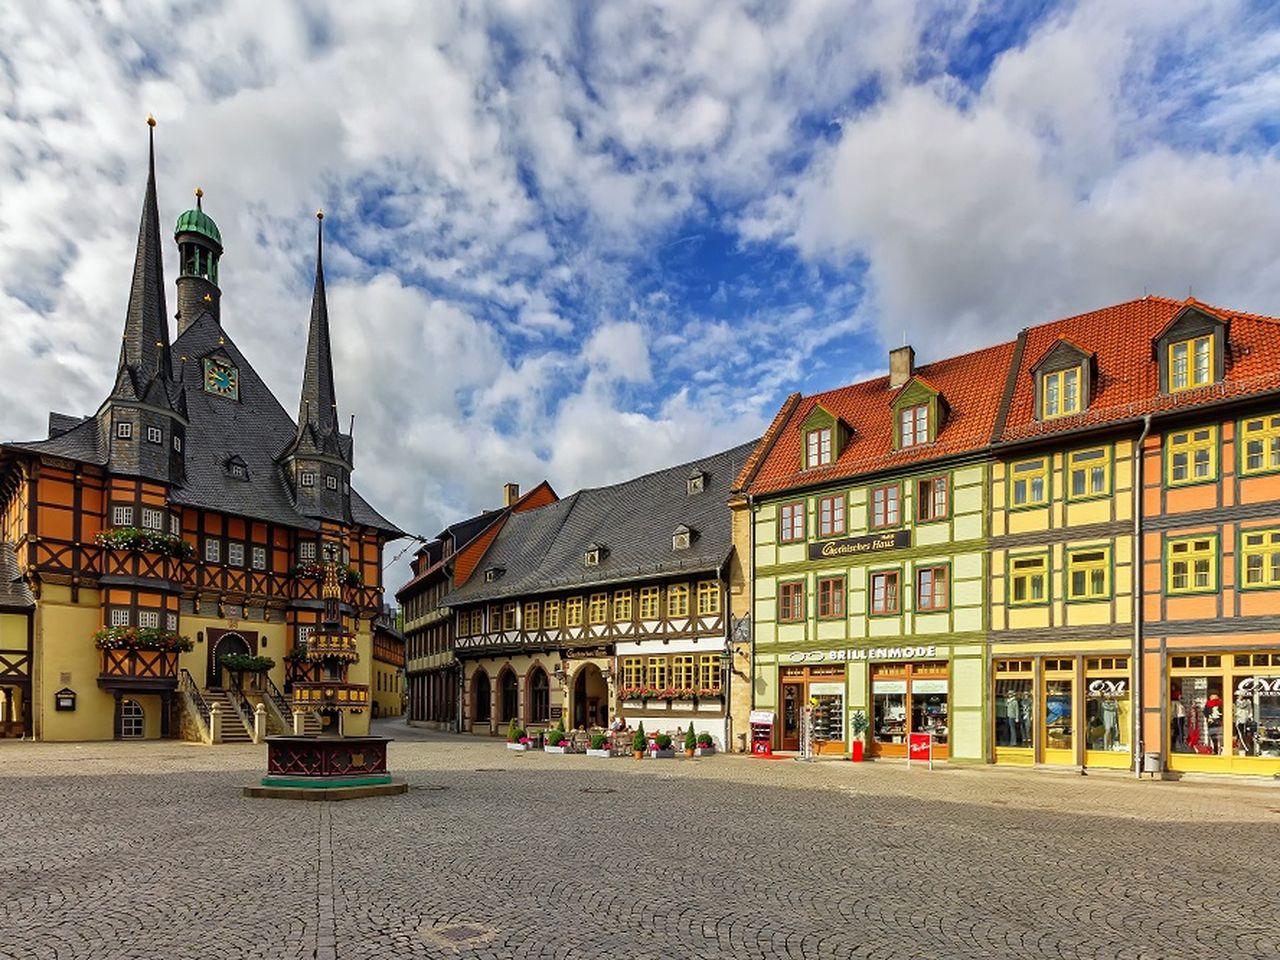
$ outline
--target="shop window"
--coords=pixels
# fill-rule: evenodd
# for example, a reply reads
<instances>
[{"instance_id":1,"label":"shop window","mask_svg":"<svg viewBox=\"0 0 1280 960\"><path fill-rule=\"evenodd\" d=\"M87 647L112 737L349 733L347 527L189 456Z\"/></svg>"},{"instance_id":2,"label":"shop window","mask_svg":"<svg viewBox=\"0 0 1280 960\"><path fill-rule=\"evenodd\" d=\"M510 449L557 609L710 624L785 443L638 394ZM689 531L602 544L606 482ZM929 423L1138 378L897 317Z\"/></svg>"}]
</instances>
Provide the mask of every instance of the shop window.
<instances>
[{"instance_id":1,"label":"shop window","mask_svg":"<svg viewBox=\"0 0 1280 960\"><path fill-rule=\"evenodd\" d=\"M669 618L682 617L687 617L689 613L689 588L687 584L677 584L669 587L667 591L667 612Z\"/></svg>"},{"instance_id":2,"label":"shop window","mask_svg":"<svg viewBox=\"0 0 1280 960\"><path fill-rule=\"evenodd\" d=\"M544 605L544 625L546 630L557 630L560 626L560 620L561 606L559 600L547 600Z\"/></svg>"},{"instance_id":3,"label":"shop window","mask_svg":"<svg viewBox=\"0 0 1280 960\"><path fill-rule=\"evenodd\" d=\"M678 689L685 690L693 689L695 682L695 660L692 654L681 654L672 658L672 686Z\"/></svg>"},{"instance_id":4,"label":"shop window","mask_svg":"<svg viewBox=\"0 0 1280 960\"><path fill-rule=\"evenodd\" d=\"M1033 746L1032 730L1035 713L1034 698L1033 662L1029 659L997 660L994 664L994 741L997 748L1029 749Z\"/></svg>"},{"instance_id":5,"label":"shop window","mask_svg":"<svg viewBox=\"0 0 1280 960\"><path fill-rule=\"evenodd\" d=\"M698 662L698 686L701 691L720 691L722 687L722 654L714 654L700 654Z\"/></svg>"},{"instance_id":6,"label":"shop window","mask_svg":"<svg viewBox=\"0 0 1280 960\"><path fill-rule=\"evenodd\" d=\"M613 599L613 623L629 623L632 618L632 592L628 590L622 590L615 593Z\"/></svg>"},{"instance_id":7,"label":"shop window","mask_svg":"<svg viewBox=\"0 0 1280 960\"><path fill-rule=\"evenodd\" d=\"M805 505L803 501L781 505L779 512L779 541L785 543L805 540Z\"/></svg>"},{"instance_id":8,"label":"shop window","mask_svg":"<svg viewBox=\"0 0 1280 960\"><path fill-rule=\"evenodd\" d=\"M870 577L871 589L871 615L897 615L900 611L899 595L900 589L900 571L883 571L872 573Z\"/></svg>"},{"instance_id":9,"label":"shop window","mask_svg":"<svg viewBox=\"0 0 1280 960\"><path fill-rule=\"evenodd\" d=\"M1010 479L1010 490L1009 501L1011 507L1037 506L1044 505L1048 500L1048 475L1047 460L1043 457L1011 464L1009 473Z\"/></svg>"},{"instance_id":10,"label":"shop window","mask_svg":"<svg viewBox=\"0 0 1280 960\"><path fill-rule=\"evenodd\" d=\"M1224 699L1224 676L1219 675L1194 675L1174 677L1170 681L1170 752L1175 753L1217 756L1225 754L1223 734L1226 705ZM1206 659L1193 657L1188 660Z\"/></svg>"},{"instance_id":11,"label":"shop window","mask_svg":"<svg viewBox=\"0 0 1280 960\"><path fill-rule=\"evenodd\" d=\"M699 616L717 616L720 611L720 584L715 580L700 581L697 586L697 610Z\"/></svg>"},{"instance_id":12,"label":"shop window","mask_svg":"<svg viewBox=\"0 0 1280 960\"><path fill-rule=\"evenodd\" d=\"M1217 479L1217 468L1218 450L1216 425L1168 434L1166 442L1166 481L1169 486L1174 486L1207 482Z\"/></svg>"},{"instance_id":13,"label":"shop window","mask_svg":"<svg viewBox=\"0 0 1280 960\"><path fill-rule=\"evenodd\" d=\"M917 568L915 572L916 578L916 611L936 611L949 609L949 568L943 564L938 566Z\"/></svg>"},{"instance_id":14,"label":"shop window","mask_svg":"<svg viewBox=\"0 0 1280 960\"><path fill-rule=\"evenodd\" d=\"M1043 554L1032 556L1014 556L1009 558L1009 603L1013 606L1039 604L1047 601L1046 584L1047 580L1048 556Z\"/></svg>"},{"instance_id":15,"label":"shop window","mask_svg":"<svg viewBox=\"0 0 1280 960\"><path fill-rule=\"evenodd\" d=\"M843 493L820 498L818 504L818 537L826 537L838 535L845 533L845 499Z\"/></svg>"},{"instance_id":16,"label":"shop window","mask_svg":"<svg viewBox=\"0 0 1280 960\"><path fill-rule=\"evenodd\" d=\"M845 580L843 576L822 578L817 579L817 614L820 619L834 619L843 618L845 611Z\"/></svg>"},{"instance_id":17,"label":"shop window","mask_svg":"<svg viewBox=\"0 0 1280 960\"><path fill-rule=\"evenodd\" d=\"M648 686L661 690L668 687L669 677L669 660L665 657L649 657L647 663L647 671L646 678Z\"/></svg>"},{"instance_id":18,"label":"shop window","mask_svg":"<svg viewBox=\"0 0 1280 960\"><path fill-rule=\"evenodd\" d=\"M1218 590L1217 565L1217 535L1171 540L1166 542L1166 589L1169 594L1212 592Z\"/></svg>"},{"instance_id":19,"label":"shop window","mask_svg":"<svg viewBox=\"0 0 1280 960\"><path fill-rule=\"evenodd\" d=\"M803 581L793 581L779 584L777 616L779 622L797 622L805 619L805 585Z\"/></svg>"},{"instance_id":20,"label":"shop window","mask_svg":"<svg viewBox=\"0 0 1280 960\"><path fill-rule=\"evenodd\" d=\"M1094 448L1092 449L1070 452L1068 459L1068 499L1073 500L1081 500L1110 495L1111 491L1110 482L1110 452L1108 448Z\"/></svg>"},{"instance_id":21,"label":"shop window","mask_svg":"<svg viewBox=\"0 0 1280 960\"><path fill-rule=\"evenodd\" d=\"M1243 576L1242 589L1259 589L1280 587L1280 528L1267 530L1252 530L1241 533Z\"/></svg>"},{"instance_id":22,"label":"shop window","mask_svg":"<svg viewBox=\"0 0 1280 960\"><path fill-rule=\"evenodd\" d=\"M598 593L590 596L588 607L588 620L591 625L598 625L606 623L608 619L608 593Z\"/></svg>"},{"instance_id":23,"label":"shop window","mask_svg":"<svg viewBox=\"0 0 1280 960\"><path fill-rule=\"evenodd\" d=\"M1241 471L1242 475L1270 472L1280 470L1280 415L1269 415L1242 421L1241 428L1242 451L1241 458Z\"/></svg>"},{"instance_id":24,"label":"shop window","mask_svg":"<svg viewBox=\"0 0 1280 960\"><path fill-rule=\"evenodd\" d=\"M808 431L806 435L806 467L811 468L831 464L833 458L832 435L832 427L823 427Z\"/></svg>"},{"instance_id":25,"label":"shop window","mask_svg":"<svg viewBox=\"0 0 1280 960\"><path fill-rule=\"evenodd\" d=\"M623 687L636 688L644 685L644 667L643 658L637 656L622 657Z\"/></svg>"},{"instance_id":26,"label":"shop window","mask_svg":"<svg viewBox=\"0 0 1280 960\"><path fill-rule=\"evenodd\" d=\"M1044 373L1042 380L1042 419L1050 419L1079 413L1081 408L1081 367L1072 368Z\"/></svg>"},{"instance_id":27,"label":"shop window","mask_svg":"<svg viewBox=\"0 0 1280 960\"><path fill-rule=\"evenodd\" d=\"M1176 392L1210 384L1213 380L1213 335L1206 335L1170 344L1168 348L1169 373L1168 378L1170 392Z\"/></svg>"},{"instance_id":28,"label":"shop window","mask_svg":"<svg viewBox=\"0 0 1280 960\"><path fill-rule=\"evenodd\" d=\"M875 528L892 527L898 525L900 516L899 507L899 488L897 484L872 488L870 503L870 527Z\"/></svg>"},{"instance_id":29,"label":"shop window","mask_svg":"<svg viewBox=\"0 0 1280 960\"><path fill-rule=\"evenodd\" d=\"M568 627L580 627L583 621L584 605L583 597L570 597L565 602L565 625Z\"/></svg>"},{"instance_id":30,"label":"shop window","mask_svg":"<svg viewBox=\"0 0 1280 960\"><path fill-rule=\"evenodd\" d=\"M1111 565L1111 547L1104 547L1081 550L1069 551L1066 558L1067 578L1067 599L1075 601L1090 601L1104 599L1110 597Z\"/></svg>"},{"instance_id":31,"label":"shop window","mask_svg":"<svg viewBox=\"0 0 1280 960\"><path fill-rule=\"evenodd\" d=\"M1084 733L1086 750L1128 754L1130 750L1130 733L1132 721L1128 667L1128 658L1120 657L1086 658L1085 685L1085 726Z\"/></svg>"},{"instance_id":32,"label":"shop window","mask_svg":"<svg viewBox=\"0 0 1280 960\"><path fill-rule=\"evenodd\" d=\"M925 403L902 409L899 414L900 426L900 448L906 448L927 443L929 438L929 428L928 419L929 405Z\"/></svg>"},{"instance_id":33,"label":"shop window","mask_svg":"<svg viewBox=\"0 0 1280 960\"><path fill-rule=\"evenodd\" d=\"M522 629L526 632L535 632L539 630L541 625L541 607L539 602L528 602L524 604Z\"/></svg>"},{"instance_id":34,"label":"shop window","mask_svg":"<svg viewBox=\"0 0 1280 960\"><path fill-rule=\"evenodd\" d=\"M947 665L943 663L917 663L900 665L890 665L874 668L872 678L872 731L876 752L904 756L908 733L930 733L937 746L945 749L949 739L949 706Z\"/></svg>"},{"instance_id":35,"label":"shop window","mask_svg":"<svg viewBox=\"0 0 1280 960\"><path fill-rule=\"evenodd\" d=\"M915 503L917 521L926 522L944 519L948 516L948 477L940 476L921 480L917 483Z\"/></svg>"},{"instance_id":36,"label":"shop window","mask_svg":"<svg viewBox=\"0 0 1280 960\"><path fill-rule=\"evenodd\" d=\"M640 589L639 600L639 615L641 620L655 620L660 617L659 608L660 591L658 587L645 587Z\"/></svg>"}]
</instances>

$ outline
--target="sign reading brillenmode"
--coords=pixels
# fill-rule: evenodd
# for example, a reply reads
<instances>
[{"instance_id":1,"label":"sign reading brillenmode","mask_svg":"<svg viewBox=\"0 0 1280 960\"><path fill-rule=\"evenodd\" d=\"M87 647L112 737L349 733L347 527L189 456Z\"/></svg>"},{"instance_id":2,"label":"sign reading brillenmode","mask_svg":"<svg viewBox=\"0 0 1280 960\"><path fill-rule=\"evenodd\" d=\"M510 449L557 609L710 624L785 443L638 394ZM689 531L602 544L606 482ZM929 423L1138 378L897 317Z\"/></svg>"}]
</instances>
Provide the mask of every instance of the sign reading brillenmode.
<instances>
[{"instance_id":1,"label":"sign reading brillenmode","mask_svg":"<svg viewBox=\"0 0 1280 960\"><path fill-rule=\"evenodd\" d=\"M876 535L836 539L809 543L808 554L810 560L836 559L911 547L911 530L900 530Z\"/></svg>"}]
</instances>

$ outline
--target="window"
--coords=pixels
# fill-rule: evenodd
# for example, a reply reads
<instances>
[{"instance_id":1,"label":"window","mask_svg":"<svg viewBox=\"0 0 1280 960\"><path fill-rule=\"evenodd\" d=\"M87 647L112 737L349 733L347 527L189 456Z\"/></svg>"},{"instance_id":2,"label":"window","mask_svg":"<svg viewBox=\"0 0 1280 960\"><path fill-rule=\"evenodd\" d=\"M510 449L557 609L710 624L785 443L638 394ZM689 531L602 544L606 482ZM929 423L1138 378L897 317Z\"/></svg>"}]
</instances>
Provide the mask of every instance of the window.
<instances>
[{"instance_id":1,"label":"window","mask_svg":"<svg viewBox=\"0 0 1280 960\"><path fill-rule=\"evenodd\" d=\"M805 585L803 581L781 583L779 587L777 616L779 622L797 622L805 619Z\"/></svg>"},{"instance_id":2,"label":"window","mask_svg":"<svg viewBox=\"0 0 1280 960\"><path fill-rule=\"evenodd\" d=\"M1069 551L1066 558L1067 578L1067 599L1072 600L1095 600L1108 598L1110 591L1110 547L1083 550Z\"/></svg>"},{"instance_id":3,"label":"window","mask_svg":"<svg viewBox=\"0 0 1280 960\"><path fill-rule=\"evenodd\" d=\"M311 540L299 541L298 548L298 553L300 561L306 563L315 561L317 553L317 545L315 541Z\"/></svg>"},{"instance_id":4,"label":"window","mask_svg":"<svg viewBox=\"0 0 1280 960\"><path fill-rule=\"evenodd\" d=\"M707 580L698 582L697 589L697 611L699 616L714 616L719 614L721 605L720 600L720 586L718 582L713 580Z\"/></svg>"},{"instance_id":5,"label":"window","mask_svg":"<svg viewBox=\"0 0 1280 960\"><path fill-rule=\"evenodd\" d=\"M309 643L310 639L313 634L315 629L315 625L300 625L297 629L297 635L296 646L305 649Z\"/></svg>"},{"instance_id":6,"label":"window","mask_svg":"<svg viewBox=\"0 0 1280 960\"><path fill-rule=\"evenodd\" d=\"M584 602L582 597L570 597L565 602L565 625L568 627L581 627L583 620Z\"/></svg>"},{"instance_id":7,"label":"window","mask_svg":"<svg viewBox=\"0 0 1280 960\"><path fill-rule=\"evenodd\" d=\"M1173 486L1210 481L1217 478L1217 426L1210 426L1169 434L1167 440L1167 484Z\"/></svg>"},{"instance_id":8,"label":"window","mask_svg":"<svg viewBox=\"0 0 1280 960\"><path fill-rule=\"evenodd\" d=\"M934 611L947 609L949 605L948 582L948 568L944 566L923 567L916 570L916 610L921 611Z\"/></svg>"},{"instance_id":9,"label":"window","mask_svg":"<svg viewBox=\"0 0 1280 960\"><path fill-rule=\"evenodd\" d=\"M123 421L116 424L116 436L120 439L132 439L132 423Z\"/></svg>"},{"instance_id":10,"label":"window","mask_svg":"<svg viewBox=\"0 0 1280 960\"><path fill-rule=\"evenodd\" d=\"M248 475L247 468L244 463L238 460L232 460L226 465L230 476L234 479L241 480L248 480Z\"/></svg>"},{"instance_id":11,"label":"window","mask_svg":"<svg viewBox=\"0 0 1280 960\"><path fill-rule=\"evenodd\" d=\"M793 503L783 504L780 508L780 521L779 538L780 542L790 542L801 541L805 539L806 520L805 515L805 503L802 501Z\"/></svg>"},{"instance_id":12,"label":"window","mask_svg":"<svg viewBox=\"0 0 1280 960\"><path fill-rule=\"evenodd\" d=\"M169 518L169 526L170 534L176 537L181 535L182 531L182 522L180 514L171 514Z\"/></svg>"},{"instance_id":13,"label":"window","mask_svg":"<svg viewBox=\"0 0 1280 960\"><path fill-rule=\"evenodd\" d=\"M692 537L690 529L681 524L672 535L672 550L686 550L690 548Z\"/></svg>"},{"instance_id":14,"label":"window","mask_svg":"<svg viewBox=\"0 0 1280 960\"><path fill-rule=\"evenodd\" d=\"M151 427L149 426L146 431L147 441L154 444L161 444L163 441L163 434L161 429L157 427Z\"/></svg>"},{"instance_id":15,"label":"window","mask_svg":"<svg viewBox=\"0 0 1280 960\"><path fill-rule=\"evenodd\" d=\"M722 654L714 653L700 655L698 665L698 686L703 691L719 691L722 687Z\"/></svg>"},{"instance_id":16,"label":"window","mask_svg":"<svg viewBox=\"0 0 1280 960\"><path fill-rule=\"evenodd\" d=\"M1262 472L1280 470L1280 414L1246 420L1241 425L1242 446L1241 473L1245 475Z\"/></svg>"},{"instance_id":17,"label":"window","mask_svg":"<svg viewBox=\"0 0 1280 960\"><path fill-rule=\"evenodd\" d=\"M524 604L523 617L523 630L527 632L534 632L540 630L541 616L541 605L537 602L528 602Z\"/></svg>"},{"instance_id":18,"label":"window","mask_svg":"<svg viewBox=\"0 0 1280 960\"><path fill-rule=\"evenodd\" d=\"M598 566L600 562L600 556L601 552L599 547L593 547L584 552L584 566Z\"/></svg>"},{"instance_id":19,"label":"window","mask_svg":"<svg viewBox=\"0 0 1280 960\"><path fill-rule=\"evenodd\" d=\"M176 631L178 627L178 615L175 613L169 612L166 617L167 629L171 631Z\"/></svg>"},{"instance_id":20,"label":"window","mask_svg":"<svg viewBox=\"0 0 1280 960\"><path fill-rule=\"evenodd\" d=\"M315 473L308 471L301 472L300 483L302 487L313 487L315 483Z\"/></svg>"},{"instance_id":21,"label":"window","mask_svg":"<svg viewBox=\"0 0 1280 960\"><path fill-rule=\"evenodd\" d=\"M687 494L692 495L703 492L705 485L705 474L698 472L687 478Z\"/></svg>"},{"instance_id":22,"label":"window","mask_svg":"<svg viewBox=\"0 0 1280 960\"><path fill-rule=\"evenodd\" d=\"M871 507L870 526L874 528L898 526L899 520L899 489L897 484L875 488L871 492Z\"/></svg>"},{"instance_id":23,"label":"window","mask_svg":"<svg viewBox=\"0 0 1280 960\"><path fill-rule=\"evenodd\" d=\"M205 561L211 563L219 563L221 560L221 542L213 538L206 538L205 543Z\"/></svg>"},{"instance_id":24,"label":"window","mask_svg":"<svg viewBox=\"0 0 1280 960\"><path fill-rule=\"evenodd\" d=\"M659 599L660 593L658 587L645 587L640 589L639 598L639 616L641 620L656 620L659 616Z\"/></svg>"},{"instance_id":25,"label":"window","mask_svg":"<svg viewBox=\"0 0 1280 960\"><path fill-rule=\"evenodd\" d=\"M644 682L643 658L638 656L622 657L622 686L633 688L643 686Z\"/></svg>"},{"instance_id":26,"label":"window","mask_svg":"<svg viewBox=\"0 0 1280 960\"><path fill-rule=\"evenodd\" d=\"M503 631L511 631L516 629L517 609L517 604L513 602L509 602L502 605L501 621Z\"/></svg>"},{"instance_id":27,"label":"window","mask_svg":"<svg viewBox=\"0 0 1280 960\"><path fill-rule=\"evenodd\" d=\"M535 722L548 722L550 717L550 702L549 679L545 670L536 667L532 672L530 678L531 702L530 719Z\"/></svg>"},{"instance_id":28,"label":"window","mask_svg":"<svg viewBox=\"0 0 1280 960\"><path fill-rule=\"evenodd\" d=\"M1028 506L1045 504L1048 499L1048 484L1047 461L1043 458L1012 463L1010 470L1010 506Z\"/></svg>"},{"instance_id":29,"label":"window","mask_svg":"<svg viewBox=\"0 0 1280 960\"><path fill-rule=\"evenodd\" d=\"M928 404L921 404L902 409L899 414L900 436L900 447L905 448L928 443Z\"/></svg>"},{"instance_id":30,"label":"window","mask_svg":"<svg viewBox=\"0 0 1280 960\"><path fill-rule=\"evenodd\" d=\"M1171 594L1217 591L1217 535L1172 540L1166 541L1167 592Z\"/></svg>"},{"instance_id":31,"label":"window","mask_svg":"<svg viewBox=\"0 0 1280 960\"><path fill-rule=\"evenodd\" d=\"M842 575L838 577L821 578L817 579L817 614L820 619L829 619L844 617L845 579Z\"/></svg>"},{"instance_id":32,"label":"window","mask_svg":"<svg viewBox=\"0 0 1280 960\"><path fill-rule=\"evenodd\" d=\"M112 509L112 522L114 526L121 527L131 526L133 522L133 508L130 506L114 506Z\"/></svg>"},{"instance_id":33,"label":"window","mask_svg":"<svg viewBox=\"0 0 1280 960\"><path fill-rule=\"evenodd\" d=\"M239 567L243 567L244 563L244 545L241 543L228 543L228 563L233 566Z\"/></svg>"},{"instance_id":34,"label":"window","mask_svg":"<svg viewBox=\"0 0 1280 960\"><path fill-rule=\"evenodd\" d=\"M145 737L145 714L143 709L137 701L130 699L125 699L120 701L120 735L122 739L141 739Z\"/></svg>"},{"instance_id":35,"label":"window","mask_svg":"<svg viewBox=\"0 0 1280 960\"><path fill-rule=\"evenodd\" d=\"M128 626L130 623L130 610L126 608L115 607L110 609L110 625L114 627L119 626Z\"/></svg>"},{"instance_id":36,"label":"window","mask_svg":"<svg viewBox=\"0 0 1280 960\"><path fill-rule=\"evenodd\" d=\"M338 482L337 477L330 475L326 475L325 481L327 490L338 490Z\"/></svg>"},{"instance_id":37,"label":"window","mask_svg":"<svg viewBox=\"0 0 1280 960\"><path fill-rule=\"evenodd\" d=\"M820 498L818 506L818 537L824 537L845 533L845 499L843 493Z\"/></svg>"},{"instance_id":38,"label":"window","mask_svg":"<svg viewBox=\"0 0 1280 960\"><path fill-rule=\"evenodd\" d=\"M159 611L153 610L139 610L138 624L140 628L158 628L160 623L160 616Z\"/></svg>"},{"instance_id":39,"label":"window","mask_svg":"<svg viewBox=\"0 0 1280 960\"><path fill-rule=\"evenodd\" d=\"M252 568L256 570L265 570L267 566L267 551L265 547L259 546L253 546L251 553Z\"/></svg>"},{"instance_id":40,"label":"window","mask_svg":"<svg viewBox=\"0 0 1280 960\"><path fill-rule=\"evenodd\" d=\"M669 673L667 657L649 657L647 664L647 685L661 689L668 686Z\"/></svg>"},{"instance_id":41,"label":"window","mask_svg":"<svg viewBox=\"0 0 1280 960\"><path fill-rule=\"evenodd\" d=\"M692 689L695 684L695 657L691 654L683 654L674 656L672 663L672 686L678 689Z\"/></svg>"},{"instance_id":42,"label":"window","mask_svg":"<svg viewBox=\"0 0 1280 960\"><path fill-rule=\"evenodd\" d=\"M948 514L948 478L940 476L918 481L916 493L916 513L918 521L925 522L945 519Z\"/></svg>"},{"instance_id":43,"label":"window","mask_svg":"<svg viewBox=\"0 0 1280 960\"><path fill-rule=\"evenodd\" d=\"M876 615L896 615L900 612L899 595L900 575L898 571L885 571L871 574L871 614Z\"/></svg>"},{"instance_id":44,"label":"window","mask_svg":"<svg viewBox=\"0 0 1280 960\"><path fill-rule=\"evenodd\" d=\"M668 617L684 617L689 615L689 588L687 584L677 584L669 587L667 591L667 611Z\"/></svg>"},{"instance_id":45,"label":"window","mask_svg":"<svg viewBox=\"0 0 1280 960\"><path fill-rule=\"evenodd\" d=\"M1242 532L1243 578L1243 589L1280 587L1280 528L1271 530L1249 531Z\"/></svg>"},{"instance_id":46,"label":"window","mask_svg":"<svg viewBox=\"0 0 1280 960\"><path fill-rule=\"evenodd\" d=\"M480 606L471 611L470 620L471 618L471 635L476 636L484 635L484 610Z\"/></svg>"},{"instance_id":47,"label":"window","mask_svg":"<svg viewBox=\"0 0 1280 960\"><path fill-rule=\"evenodd\" d=\"M1016 606L1042 603L1047 599L1046 586L1048 559L1045 555L1011 557L1009 563L1010 593L1010 604Z\"/></svg>"},{"instance_id":48,"label":"window","mask_svg":"<svg viewBox=\"0 0 1280 960\"><path fill-rule=\"evenodd\" d=\"M832 430L829 426L808 431L806 438L806 466L810 468L830 464L832 460Z\"/></svg>"},{"instance_id":49,"label":"window","mask_svg":"<svg viewBox=\"0 0 1280 960\"><path fill-rule=\"evenodd\" d=\"M1049 419L1079 413L1081 408L1081 367L1073 368L1045 373L1042 378L1042 419Z\"/></svg>"},{"instance_id":50,"label":"window","mask_svg":"<svg viewBox=\"0 0 1280 960\"><path fill-rule=\"evenodd\" d=\"M628 590L615 592L613 600L613 622L618 623L626 623L632 620L632 592Z\"/></svg>"},{"instance_id":51,"label":"window","mask_svg":"<svg viewBox=\"0 0 1280 960\"><path fill-rule=\"evenodd\" d=\"M183 441L180 435L175 434L172 438L173 451L181 453Z\"/></svg>"},{"instance_id":52,"label":"window","mask_svg":"<svg viewBox=\"0 0 1280 960\"><path fill-rule=\"evenodd\" d=\"M1068 499L1073 500L1087 499L1110 494L1110 456L1107 448L1095 448L1093 449L1071 452L1068 457Z\"/></svg>"},{"instance_id":53,"label":"window","mask_svg":"<svg viewBox=\"0 0 1280 960\"><path fill-rule=\"evenodd\" d=\"M1213 335L1206 335L1171 344L1168 349L1169 365L1169 376L1168 380L1170 392L1176 392L1210 384L1213 380Z\"/></svg>"},{"instance_id":54,"label":"window","mask_svg":"<svg viewBox=\"0 0 1280 960\"><path fill-rule=\"evenodd\" d=\"M590 596L588 611L589 622L594 625L603 624L607 622L608 618L608 594L604 593L597 593Z\"/></svg>"},{"instance_id":55,"label":"window","mask_svg":"<svg viewBox=\"0 0 1280 960\"><path fill-rule=\"evenodd\" d=\"M561 605L559 600L550 600L545 602L544 611L545 629L550 630L555 630L560 628L560 609Z\"/></svg>"}]
</instances>

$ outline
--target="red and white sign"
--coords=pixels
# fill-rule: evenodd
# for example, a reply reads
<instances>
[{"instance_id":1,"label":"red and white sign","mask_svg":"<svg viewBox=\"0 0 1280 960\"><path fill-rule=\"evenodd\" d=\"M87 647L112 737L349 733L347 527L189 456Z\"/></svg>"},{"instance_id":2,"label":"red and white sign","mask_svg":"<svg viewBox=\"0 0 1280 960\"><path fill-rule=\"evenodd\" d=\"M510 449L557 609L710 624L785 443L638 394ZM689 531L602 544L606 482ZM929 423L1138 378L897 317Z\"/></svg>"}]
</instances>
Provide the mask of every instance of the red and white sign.
<instances>
[{"instance_id":1,"label":"red and white sign","mask_svg":"<svg viewBox=\"0 0 1280 960\"><path fill-rule=\"evenodd\" d=\"M908 734L908 767L913 761L927 762L932 770L933 754L933 736L928 733L917 733L913 732Z\"/></svg>"}]
</instances>

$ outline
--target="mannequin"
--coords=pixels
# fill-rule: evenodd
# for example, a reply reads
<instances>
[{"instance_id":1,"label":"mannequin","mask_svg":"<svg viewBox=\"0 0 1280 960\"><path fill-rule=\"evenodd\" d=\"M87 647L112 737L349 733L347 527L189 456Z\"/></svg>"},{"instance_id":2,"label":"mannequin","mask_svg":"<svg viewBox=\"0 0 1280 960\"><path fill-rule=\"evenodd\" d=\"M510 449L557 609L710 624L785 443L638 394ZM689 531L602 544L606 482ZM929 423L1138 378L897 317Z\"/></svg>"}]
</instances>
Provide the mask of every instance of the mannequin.
<instances>
[{"instance_id":1,"label":"mannequin","mask_svg":"<svg viewBox=\"0 0 1280 960\"><path fill-rule=\"evenodd\" d=\"M1005 720L1007 731L1007 746L1019 746L1021 742L1019 737L1020 719L1020 701L1016 694L1011 691L1004 696Z\"/></svg>"},{"instance_id":2,"label":"mannequin","mask_svg":"<svg viewBox=\"0 0 1280 960\"><path fill-rule=\"evenodd\" d=\"M1204 714L1207 730L1208 753L1212 755L1221 755L1222 749L1223 702L1220 696L1216 694L1211 694L1204 703Z\"/></svg>"},{"instance_id":3,"label":"mannequin","mask_svg":"<svg viewBox=\"0 0 1280 960\"><path fill-rule=\"evenodd\" d=\"M1109 750L1114 749L1119 740L1120 734L1118 710L1118 703L1116 699L1111 697L1105 697L1100 703L1104 749Z\"/></svg>"},{"instance_id":4,"label":"mannequin","mask_svg":"<svg viewBox=\"0 0 1280 960\"><path fill-rule=\"evenodd\" d=\"M1238 748L1244 751L1244 755L1258 755L1257 733L1257 724L1254 713L1254 705L1251 699L1246 695L1238 695L1234 705L1234 714L1235 734Z\"/></svg>"},{"instance_id":5,"label":"mannequin","mask_svg":"<svg viewBox=\"0 0 1280 960\"><path fill-rule=\"evenodd\" d=\"M1186 708L1181 698L1181 691L1175 688L1172 693L1171 704L1171 750L1175 752L1185 752L1186 745Z\"/></svg>"}]
</instances>

